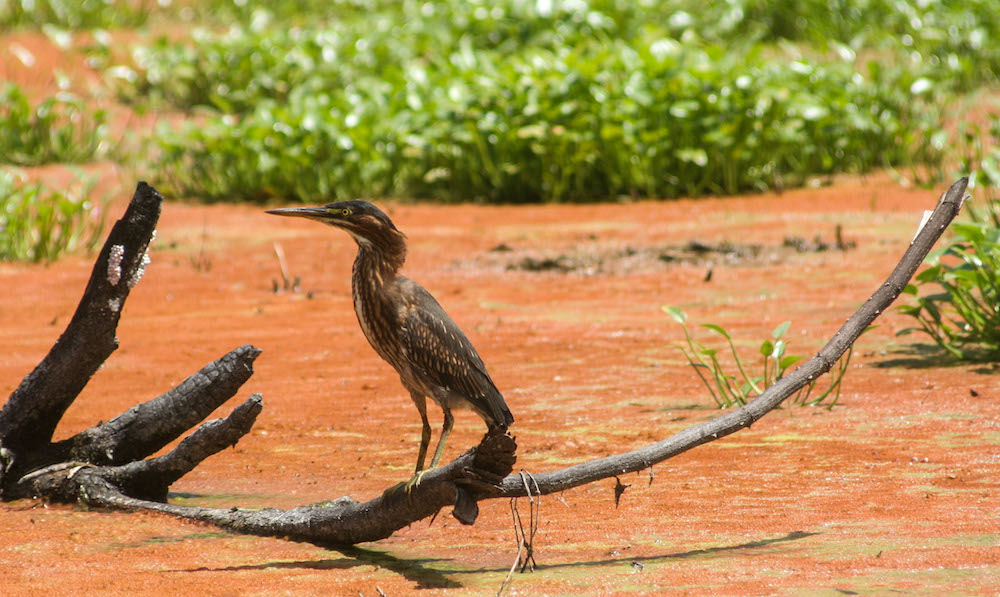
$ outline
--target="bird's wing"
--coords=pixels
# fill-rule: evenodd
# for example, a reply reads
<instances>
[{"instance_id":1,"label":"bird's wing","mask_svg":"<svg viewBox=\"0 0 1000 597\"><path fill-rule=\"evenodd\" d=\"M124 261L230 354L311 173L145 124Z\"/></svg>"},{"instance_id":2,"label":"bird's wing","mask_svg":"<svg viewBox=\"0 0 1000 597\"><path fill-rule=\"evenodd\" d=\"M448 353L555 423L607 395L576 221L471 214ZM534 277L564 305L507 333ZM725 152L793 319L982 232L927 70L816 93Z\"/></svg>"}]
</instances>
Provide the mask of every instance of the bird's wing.
<instances>
[{"instance_id":1,"label":"bird's wing","mask_svg":"<svg viewBox=\"0 0 1000 597\"><path fill-rule=\"evenodd\" d=\"M428 291L415 282L407 279L399 281L404 285L400 290L407 299L399 314L399 337L409 359L415 363L431 383L464 397L478 410L492 417L495 424L504 427L513 422L513 418L501 394L490 377L482 360L467 337Z\"/></svg>"}]
</instances>

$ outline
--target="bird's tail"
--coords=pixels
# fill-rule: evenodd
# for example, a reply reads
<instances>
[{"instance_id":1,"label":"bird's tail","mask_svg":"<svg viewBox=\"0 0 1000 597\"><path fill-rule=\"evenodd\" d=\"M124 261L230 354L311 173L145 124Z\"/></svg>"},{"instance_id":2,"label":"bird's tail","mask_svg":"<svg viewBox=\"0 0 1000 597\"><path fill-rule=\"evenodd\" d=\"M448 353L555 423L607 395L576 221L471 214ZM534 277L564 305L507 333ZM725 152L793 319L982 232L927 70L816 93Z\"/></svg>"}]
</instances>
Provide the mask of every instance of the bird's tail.
<instances>
[{"instance_id":1,"label":"bird's tail","mask_svg":"<svg viewBox=\"0 0 1000 597\"><path fill-rule=\"evenodd\" d=\"M498 400L493 403L493 418L499 428L505 430L514 423L514 418L508 407L502 397L501 395Z\"/></svg>"}]
</instances>

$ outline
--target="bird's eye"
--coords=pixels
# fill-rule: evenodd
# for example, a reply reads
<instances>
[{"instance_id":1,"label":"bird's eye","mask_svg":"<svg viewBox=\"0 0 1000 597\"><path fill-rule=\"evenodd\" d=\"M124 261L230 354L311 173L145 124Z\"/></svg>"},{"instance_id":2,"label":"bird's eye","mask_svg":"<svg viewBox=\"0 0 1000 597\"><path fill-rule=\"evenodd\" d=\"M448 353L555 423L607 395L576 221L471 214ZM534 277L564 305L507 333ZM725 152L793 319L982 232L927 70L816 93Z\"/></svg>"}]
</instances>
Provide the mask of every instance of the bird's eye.
<instances>
[{"instance_id":1,"label":"bird's eye","mask_svg":"<svg viewBox=\"0 0 1000 597\"><path fill-rule=\"evenodd\" d=\"M352 212L349 208L343 208L341 211L341 215L345 217L350 216Z\"/></svg>"}]
</instances>

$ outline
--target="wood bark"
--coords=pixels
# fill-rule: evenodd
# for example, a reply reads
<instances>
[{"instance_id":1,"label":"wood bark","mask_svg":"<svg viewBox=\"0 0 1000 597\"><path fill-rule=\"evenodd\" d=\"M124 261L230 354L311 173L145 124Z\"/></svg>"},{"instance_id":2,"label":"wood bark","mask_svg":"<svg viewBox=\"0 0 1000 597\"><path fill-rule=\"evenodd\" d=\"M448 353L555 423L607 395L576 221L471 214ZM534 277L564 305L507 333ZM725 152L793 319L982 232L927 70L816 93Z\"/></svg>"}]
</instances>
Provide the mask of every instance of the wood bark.
<instances>
[{"instance_id":1,"label":"wood bark","mask_svg":"<svg viewBox=\"0 0 1000 597\"><path fill-rule=\"evenodd\" d=\"M867 328L898 297L936 241L961 209L968 181L964 177L949 188L888 277L818 353L751 402L653 444L624 453L526 477L512 473L517 445L511 435L488 433L478 445L449 463L426 473L419 484L408 491L398 484L364 504L347 497L290 509L241 510L179 506L166 502L168 486L209 456L234 443L249 431L262 407L259 395L251 396L225 419L207 422L165 456L142 460L201 420L230 397L252 373L252 363L260 351L247 345L210 364L173 390L62 443L51 444L52 429L93 372L115 348L114 331L119 311L106 313L108 299L125 300L128 291L107 285L108 260L116 243L125 246L122 275L132 275L150 237L162 197L142 182L124 218L117 224L100 255L77 314L48 357L22 383L0 413L0 491L5 499L32 495L65 502L80 501L98 507L151 510L212 524L233 532L311 542L320 545L346 545L378 540L447 506L454 506L452 514L465 525L475 522L480 500L548 494L647 468L690 449L750 426L813 380L827 372ZM68 365L66 353L83 361Z\"/></svg>"}]
</instances>

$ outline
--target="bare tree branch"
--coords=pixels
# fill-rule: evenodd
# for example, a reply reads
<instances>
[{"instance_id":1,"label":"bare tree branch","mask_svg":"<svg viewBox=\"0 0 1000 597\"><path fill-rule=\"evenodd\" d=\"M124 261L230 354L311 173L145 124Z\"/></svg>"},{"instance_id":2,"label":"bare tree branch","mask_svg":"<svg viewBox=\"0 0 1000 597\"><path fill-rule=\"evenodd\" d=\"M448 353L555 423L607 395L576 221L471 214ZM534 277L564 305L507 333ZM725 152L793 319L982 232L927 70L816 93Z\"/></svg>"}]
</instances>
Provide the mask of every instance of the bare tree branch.
<instances>
[{"instance_id":1,"label":"bare tree branch","mask_svg":"<svg viewBox=\"0 0 1000 597\"><path fill-rule=\"evenodd\" d=\"M192 470L205 459L237 443L240 438L249 433L263 407L261 394L254 394L227 417L206 422L171 451L157 458L136 461L110 469L107 478L129 495L165 502L169 486Z\"/></svg>"},{"instance_id":2,"label":"bare tree branch","mask_svg":"<svg viewBox=\"0 0 1000 597\"><path fill-rule=\"evenodd\" d=\"M234 532L291 539L325 545L344 545L386 538L397 530L453 504L453 515L467 525L475 521L478 500L524 496L530 491L520 475L511 475L517 446L511 436L499 433L487 434L480 444L450 463L426 473L419 484L411 488L394 486L375 499L361 504L348 497L287 510L246 510L186 507L163 503L167 486L209 455L231 444L248 431L261 408L259 397L253 396L226 419L207 423L170 453L159 458L114 466L99 466L91 462L54 462L22 476L19 482L38 494L65 501L81 501L95 506L152 510L212 524ZM532 495L547 494L646 468L692 448L750 426L804 386L828 371L872 322L897 298L939 237L961 208L968 180L963 177L946 192L889 277L816 355L748 404L661 441L633 451L532 476ZM95 430L90 437L127 437L142 447L131 448L122 440L111 441L111 453L80 451L90 458L104 462L147 455L150 447L163 439L144 440L132 433L132 428L155 427L152 421L189 403L188 396L198 396L193 407L202 413L225 392L208 389L170 392ZM245 381L257 350L243 346L229 363L229 374ZM9 469L11 448L25 445L7 442L4 431L20 429L17 423L0 419L0 463ZM184 420L190 426L204 417L193 414ZM246 370L244 378L234 374L242 362ZM19 405L13 411L34 412ZM181 422L170 427L179 434Z\"/></svg>"},{"instance_id":3,"label":"bare tree branch","mask_svg":"<svg viewBox=\"0 0 1000 597\"><path fill-rule=\"evenodd\" d=\"M887 309L903 290L933 246L959 212L964 201L968 178L963 178L956 182L941 197L933 213L916 236L891 274L858 311L847 320L818 354L773 385L751 402L711 420L686 429L669 438L634 451L607 457L547 473L532 474L541 494L549 494L613 476L641 470L695 447L748 427L812 381L827 372L877 317ZM526 496L525 487L517 476L505 478L497 497Z\"/></svg>"},{"instance_id":4,"label":"bare tree branch","mask_svg":"<svg viewBox=\"0 0 1000 597\"><path fill-rule=\"evenodd\" d=\"M86 430L55 445L65 450L68 459L85 461L95 464L122 464L147 457L201 421L235 394L253 373L252 364L261 351L251 345L245 345L206 365L173 389L154 399L134 407L107 422Z\"/></svg>"},{"instance_id":5,"label":"bare tree branch","mask_svg":"<svg viewBox=\"0 0 1000 597\"><path fill-rule=\"evenodd\" d=\"M280 537L323 545L349 545L386 538L399 529L434 514L444 507L455 503L459 486L488 486L490 481L497 482L510 472L514 462L515 442L508 434L495 433L486 435L480 444L446 465L428 471L419 484L408 491L402 483L392 487L371 501L360 503L346 496L330 501L289 509L240 510L233 508L207 508L180 506L127 496L116 484L110 467L57 468L32 481L37 491L45 495L58 495L62 501L72 501L84 495L89 505L116 508L154 510L183 518L212 524L233 532L262 536Z\"/></svg>"},{"instance_id":6,"label":"bare tree branch","mask_svg":"<svg viewBox=\"0 0 1000 597\"><path fill-rule=\"evenodd\" d=\"M117 346L115 333L124 301L142 276L149 261L146 250L155 233L163 197L146 183L140 183L123 217L114 225L94 267L80 303L67 328L42 362L25 378L0 411L0 495L7 500L31 494L73 500L89 492L99 494L86 480L99 477L113 490L151 499L165 499L168 486L209 456L234 443L248 432L261 408L260 396L254 396L225 420L207 423L163 458L140 461L192 428L231 397L253 373L252 363L261 352L248 344L209 364L169 392L133 408L113 419L59 443L51 443L52 433L64 413L94 373Z\"/></svg>"},{"instance_id":7,"label":"bare tree branch","mask_svg":"<svg viewBox=\"0 0 1000 597\"><path fill-rule=\"evenodd\" d=\"M147 262L146 251L159 217L162 195L145 183L141 181L123 217L115 223L96 261L82 300L68 326L48 354L17 388L0 411L0 446L9 451L24 453L46 446L64 412L72 403L92 376L117 347L116 329L122 309L131 289L142 275Z\"/></svg>"},{"instance_id":8,"label":"bare tree branch","mask_svg":"<svg viewBox=\"0 0 1000 597\"><path fill-rule=\"evenodd\" d=\"M26 496L44 496L50 499L69 502L80 500L92 505L114 505L105 501L105 495L133 495L140 501L164 501L170 485L210 456L236 444L251 428L262 408L262 401L259 394L255 394L233 411L228 417L207 422L168 453L158 458L137 461L118 466L100 466L87 462L71 461L40 469L22 477L18 487L12 494Z\"/></svg>"}]
</instances>

